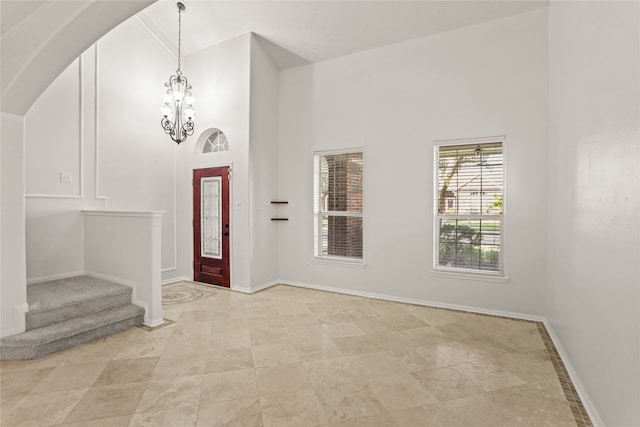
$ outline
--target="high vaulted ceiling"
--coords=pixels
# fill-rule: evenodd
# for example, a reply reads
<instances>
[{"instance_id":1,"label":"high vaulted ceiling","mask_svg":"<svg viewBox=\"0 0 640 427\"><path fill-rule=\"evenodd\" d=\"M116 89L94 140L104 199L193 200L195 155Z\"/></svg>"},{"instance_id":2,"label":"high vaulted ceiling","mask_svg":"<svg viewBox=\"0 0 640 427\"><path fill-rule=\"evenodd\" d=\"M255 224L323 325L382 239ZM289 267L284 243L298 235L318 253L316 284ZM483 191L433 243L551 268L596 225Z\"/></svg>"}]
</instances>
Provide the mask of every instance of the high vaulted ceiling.
<instances>
[{"instance_id":1,"label":"high vaulted ceiling","mask_svg":"<svg viewBox=\"0 0 640 427\"><path fill-rule=\"evenodd\" d=\"M547 0L485 1L481 0L465 1L450 0L442 1L399 1L395 0L377 1L206 1L185 0L187 9L182 15L182 55L188 55L220 42L250 31L257 34L282 68L320 61L390 44L413 39L525 12L549 5ZM161 0L139 13L138 17L173 51L177 52L178 12L175 0Z\"/></svg>"},{"instance_id":2,"label":"high vaulted ceiling","mask_svg":"<svg viewBox=\"0 0 640 427\"><path fill-rule=\"evenodd\" d=\"M407 1L389 0L367 1L310 0L290 1L272 0L252 1L182 0L188 5L183 17L182 53L186 55L250 31L256 34L281 68L287 68L323 60L526 12L548 5L548 0L447 0L439 1L421 0ZM0 31L2 61L0 80L2 88L1 110L17 114L24 114L43 89L81 52L111 28L138 11L139 19L172 50L177 53L177 0L72 0L20 1L1 0Z\"/></svg>"}]
</instances>

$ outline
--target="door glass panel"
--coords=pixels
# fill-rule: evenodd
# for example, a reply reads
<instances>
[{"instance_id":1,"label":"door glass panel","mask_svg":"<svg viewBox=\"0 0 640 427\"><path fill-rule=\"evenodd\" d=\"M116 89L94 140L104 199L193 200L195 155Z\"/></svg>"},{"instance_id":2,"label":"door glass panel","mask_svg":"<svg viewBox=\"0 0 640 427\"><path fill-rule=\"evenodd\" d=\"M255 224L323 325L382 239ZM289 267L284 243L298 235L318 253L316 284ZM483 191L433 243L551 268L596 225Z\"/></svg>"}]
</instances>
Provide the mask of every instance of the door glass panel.
<instances>
[{"instance_id":1,"label":"door glass panel","mask_svg":"<svg viewBox=\"0 0 640 427\"><path fill-rule=\"evenodd\" d=\"M222 247L221 243L222 235L222 217L221 213L222 201L221 193L222 185L222 177L209 177L205 178L201 178L201 257L222 259Z\"/></svg>"}]
</instances>

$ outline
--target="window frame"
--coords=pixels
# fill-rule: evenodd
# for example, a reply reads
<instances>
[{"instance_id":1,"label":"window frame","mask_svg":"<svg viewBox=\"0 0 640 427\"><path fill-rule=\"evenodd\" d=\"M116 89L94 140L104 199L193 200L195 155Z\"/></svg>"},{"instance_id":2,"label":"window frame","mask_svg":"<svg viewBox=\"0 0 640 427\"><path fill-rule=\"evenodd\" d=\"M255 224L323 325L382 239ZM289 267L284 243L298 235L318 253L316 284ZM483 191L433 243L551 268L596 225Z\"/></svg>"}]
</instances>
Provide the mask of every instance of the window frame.
<instances>
[{"instance_id":1,"label":"window frame","mask_svg":"<svg viewBox=\"0 0 640 427\"><path fill-rule=\"evenodd\" d=\"M365 260L365 241L364 237L365 209L365 150L361 147L329 150L317 150L313 152L313 249L313 261L322 264L333 264L354 267L361 267L366 265ZM319 187L321 180L321 171L318 164L321 156L332 155L339 155L342 154L362 154L362 191L363 203L361 212L331 211L324 211L320 210L321 202L321 190ZM320 218L324 215L355 217L362 218L362 257L360 258L339 256L335 255L319 255L319 240L321 233L321 223Z\"/></svg>"},{"instance_id":2,"label":"window frame","mask_svg":"<svg viewBox=\"0 0 640 427\"><path fill-rule=\"evenodd\" d=\"M506 135L501 135L490 137L469 138L450 140L434 140L433 159L434 169L433 176L434 180L433 193L433 272L447 274L460 277L474 277L490 279L494 278L500 281L508 280L505 270L505 228L507 188L506 169ZM438 212L439 200L439 149L444 146L463 145L478 145L501 142L502 154L502 214L442 214ZM458 267L452 267L439 265L440 251L440 223L441 219L500 220L500 243L499 270L495 271Z\"/></svg>"}]
</instances>

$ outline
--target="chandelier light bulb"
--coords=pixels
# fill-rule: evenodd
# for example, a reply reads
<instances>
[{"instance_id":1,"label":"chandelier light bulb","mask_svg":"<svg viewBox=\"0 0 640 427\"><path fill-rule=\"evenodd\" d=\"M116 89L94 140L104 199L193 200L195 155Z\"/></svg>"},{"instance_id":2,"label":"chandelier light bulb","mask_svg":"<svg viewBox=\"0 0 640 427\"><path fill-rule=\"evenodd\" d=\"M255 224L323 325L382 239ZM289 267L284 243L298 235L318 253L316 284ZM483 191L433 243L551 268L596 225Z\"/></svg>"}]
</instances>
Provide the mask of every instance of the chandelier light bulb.
<instances>
[{"instance_id":1,"label":"chandelier light bulb","mask_svg":"<svg viewBox=\"0 0 640 427\"><path fill-rule=\"evenodd\" d=\"M165 104L161 109L162 116L166 118L173 115L171 106L167 103L165 103Z\"/></svg>"},{"instance_id":2,"label":"chandelier light bulb","mask_svg":"<svg viewBox=\"0 0 640 427\"><path fill-rule=\"evenodd\" d=\"M189 121L193 119L196 113L195 108L194 110L191 106L184 111L185 118Z\"/></svg>"},{"instance_id":3,"label":"chandelier light bulb","mask_svg":"<svg viewBox=\"0 0 640 427\"><path fill-rule=\"evenodd\" d=\"M184 93L180 91L175 91L177 92L173 92L173 97L174 97L176 102L181 102L184 96Z\"/></svg>"}]
</instances>

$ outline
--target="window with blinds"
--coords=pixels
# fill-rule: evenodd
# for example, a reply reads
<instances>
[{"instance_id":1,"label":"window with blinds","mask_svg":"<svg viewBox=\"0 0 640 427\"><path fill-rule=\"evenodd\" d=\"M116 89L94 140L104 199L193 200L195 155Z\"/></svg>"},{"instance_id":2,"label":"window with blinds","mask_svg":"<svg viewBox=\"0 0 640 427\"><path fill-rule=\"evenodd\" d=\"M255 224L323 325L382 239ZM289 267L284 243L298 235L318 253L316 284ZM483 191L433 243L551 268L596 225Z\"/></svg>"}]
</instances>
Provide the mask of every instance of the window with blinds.
<instances>
[{"instance_id":1,"label":"window with blinds","mask_svg":"<svg viewBox=\"0 0 640 427\"><path fill-rule=\"evenodd\" d=\"M318 258L352 262L362 262L363 256L363 152L324 152L314 154L314 256Z\"/></svg>"},{"instance_id":2,"label":"window with blinds","mask_svg":"<svg viewBox=\"0 0 640 427\"><path fill-rule=\"evenodd\" d=\"M503 145L504 141L502 137L490 139L436 142L434 151L435 165L435 228L434 269L466 272L480 272L502 275L504 271L503 260L503 192L504 186Z\"/></svg>"}]
</instances>

